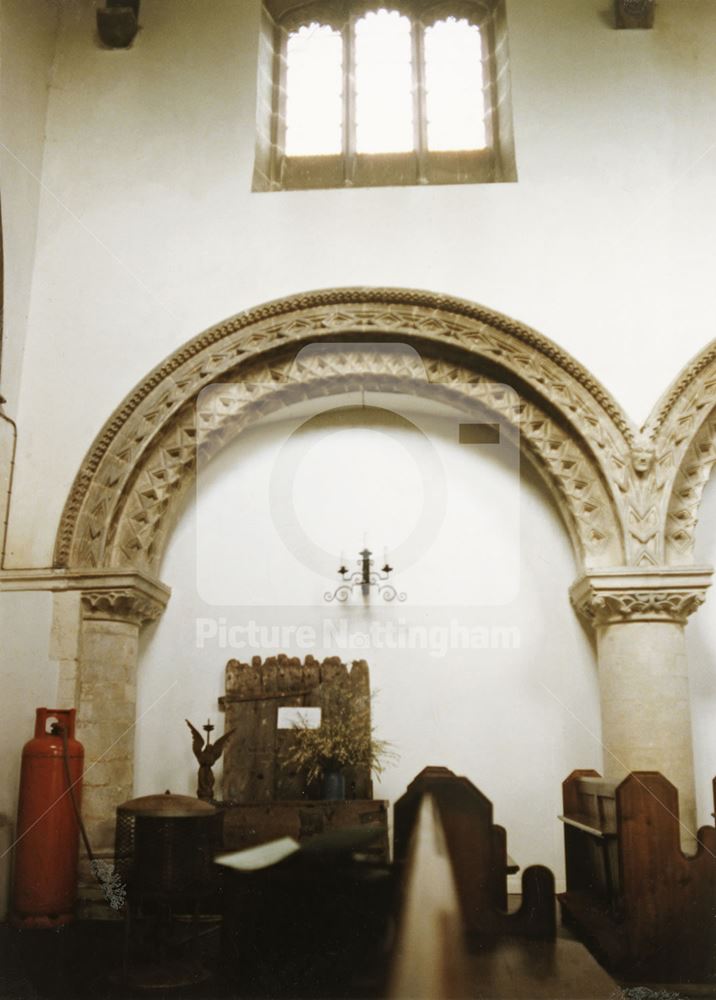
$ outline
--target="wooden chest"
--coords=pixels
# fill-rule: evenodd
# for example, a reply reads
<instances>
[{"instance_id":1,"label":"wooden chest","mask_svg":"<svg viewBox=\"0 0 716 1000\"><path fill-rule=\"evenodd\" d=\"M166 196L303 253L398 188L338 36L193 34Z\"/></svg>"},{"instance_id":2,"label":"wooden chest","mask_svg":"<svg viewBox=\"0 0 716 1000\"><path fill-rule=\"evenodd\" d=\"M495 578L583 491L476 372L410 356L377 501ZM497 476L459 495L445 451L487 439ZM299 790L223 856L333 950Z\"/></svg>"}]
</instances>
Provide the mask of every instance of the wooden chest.
<instances>
[{"instance_id":1,"label":"wooden chest","mask_svg":"<svg viewBox=\"0 0 716 1000\"><path fill-rule=\"evenodd\" d=\"M258 803L217 803L224 811L224 847L228 850L238 850L288 836L300 841L324 832L368 824L380 826L383 833L369 853L377 860L389 861L387 810L388 804L386 800L352 799L348 800L287 800Z\"/></svg>"}]
</instances>

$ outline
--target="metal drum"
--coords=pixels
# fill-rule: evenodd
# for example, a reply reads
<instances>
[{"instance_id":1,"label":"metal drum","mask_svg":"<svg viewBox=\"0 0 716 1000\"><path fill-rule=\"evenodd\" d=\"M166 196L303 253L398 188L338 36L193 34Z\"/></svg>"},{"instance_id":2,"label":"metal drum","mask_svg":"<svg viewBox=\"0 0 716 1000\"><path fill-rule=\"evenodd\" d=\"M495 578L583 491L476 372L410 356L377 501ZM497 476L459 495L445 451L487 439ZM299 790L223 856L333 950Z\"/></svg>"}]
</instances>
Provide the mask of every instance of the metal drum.
<instances>
[{"instance_id":1,"label":"metal drum","mask_svg":"<svg viewBox=\"0 0 716 1000\"><path fill-rule=\"evenodd\" d=\"M203 897L216 891L216 868L212 861L222 846L223 812L207 802L192 797L167 793L134 798L116 808L115 866L118 874L126 886L129 900L150 896L173 897Z\"/></svg>"}]
</instances>

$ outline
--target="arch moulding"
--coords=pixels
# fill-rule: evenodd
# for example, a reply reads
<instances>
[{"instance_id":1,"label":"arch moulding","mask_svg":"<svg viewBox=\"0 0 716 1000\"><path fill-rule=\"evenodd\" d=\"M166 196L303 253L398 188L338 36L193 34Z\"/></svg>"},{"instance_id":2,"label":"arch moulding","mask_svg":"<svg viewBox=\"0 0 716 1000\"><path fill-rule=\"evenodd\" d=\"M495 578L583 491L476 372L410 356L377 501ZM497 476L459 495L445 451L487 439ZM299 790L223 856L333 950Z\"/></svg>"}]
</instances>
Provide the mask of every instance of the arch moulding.
<instances>
[{"instance_id":1,"label":"arch moulding","mask_svg":"<svg viewBox=\"0 0 716 1000\"><path fill-rule=\"evenodd\" d=\"M679 378L640 433L606 391L578 362L536 331L470 302L412 290L350 288L322 291L281 299L240 314L198 335L166 359L129 394L101 430L83 461L67 499L57 534L51 585L80 590L81 612L68 601L73 647L65 656L64 698L79 707L78 724L87 754L101 759L118 798L131 796L138 627L160 615L169 593L157 580L162 555L185 490L195 481L196 469L253 420L294 401L362 389L428 396L495 414L539 470L555 498L572 541L581 575L572 589L573 604L596 628L607 777L638 769L662 770L681 791L683 823L692 827L695 814L693 755L684 630L685 619L703 602L711 570L682 564L692 562L693 527L704 482L716 457L716 343ZM113 830L104 777L94 771L86 779L83 809L94 840L111 852ZM390 349L395 342L411 346L418 354Z\"/></svg>"},{"instance_id":2,"label":"arch moulding","mask_svg":"<svg viewBox=\"0 0 716 1000\"><path fill-rule=\"evenodd\" d=\"M644 430L644 438L649 440L654 454L654 497L664 538L664 562L668 565L684 565L693 563L696 526L704 490L716 462L716 339L690 362L673 383L655 407Z\"/></svg>"},{"instance_id":3,"label":"arch moulding","mask_svg":"<svg viewBox=\"0 0 716 1000\"><path fill-rule=\"evenodd\" d=\"M645 518L646 467L641 454L642 440L609 394L579 363L534 330L475 304L417 290L351 288L322 291L278 300L240 314L200 334L161 363L124 400L99 433L78 472L65 505L56 539L54 566L62 570L137 569L155 575L183 492L194 481L197 459L197 404L201 398L202 449L211 454L258 415L299 399L362 388L436 396L457 401L465 394L508 423L556 497L582 569L620 565L657 565L661 545L653 518ZM400 353L371 346L405 342L416 349L423 361L420 372ZM228 406L225 392L205 392L211 385L228 383L243 387ZM316 343L327 345L323 351L295 361L300 348Z\"/></svg>"}]
</instances>

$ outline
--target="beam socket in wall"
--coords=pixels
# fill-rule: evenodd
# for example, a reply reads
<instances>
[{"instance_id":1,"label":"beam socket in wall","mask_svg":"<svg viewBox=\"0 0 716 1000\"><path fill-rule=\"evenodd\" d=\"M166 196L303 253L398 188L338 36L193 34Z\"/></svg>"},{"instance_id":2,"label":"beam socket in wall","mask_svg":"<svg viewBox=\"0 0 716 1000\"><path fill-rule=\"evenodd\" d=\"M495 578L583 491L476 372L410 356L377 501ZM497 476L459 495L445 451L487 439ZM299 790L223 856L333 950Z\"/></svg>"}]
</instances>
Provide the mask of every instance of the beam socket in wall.
<instances>
[{"instance_id":1,"label":"beam socket in wall","mask_svg":"<svg viewBox=\"0 0 716 1000\"><path fill-rule=\"evenodd\" d=\"M615 26L619 29L639 29L652 28L654 23L655 0L615 0Z\"/></svg>"},{"instance_id":2,"label":"beam socket in wall","mask_svg":"<svg viewBox=\"0 0 716 1000\"><path fill-rule=\"evenodd\" d=\"M139 28L138 20L140 0L106 0L105 6L97 9L97 28L100 39L105 46L111 48L127 48L131 43L136 35Z\"/></svg>"}]
</instances>

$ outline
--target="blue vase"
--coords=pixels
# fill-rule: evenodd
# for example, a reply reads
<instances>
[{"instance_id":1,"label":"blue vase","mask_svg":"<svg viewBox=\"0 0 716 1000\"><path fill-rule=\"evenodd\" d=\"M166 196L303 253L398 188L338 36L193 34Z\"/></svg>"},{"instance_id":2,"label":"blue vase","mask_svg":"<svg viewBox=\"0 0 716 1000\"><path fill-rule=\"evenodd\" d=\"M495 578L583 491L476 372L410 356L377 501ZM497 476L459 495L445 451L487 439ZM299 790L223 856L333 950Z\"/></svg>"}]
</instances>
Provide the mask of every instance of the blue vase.
<instances>
[{"instance_id":1,"label":"blue vase","mask_svg":"<svg viewBox=\"0 0 716 1000\"><path fill-rule=\"evenodd\" d=\"M326 771L323 780L323 800L345 800L345 775L339 771Z\"/></svg>"}]
</instances>

